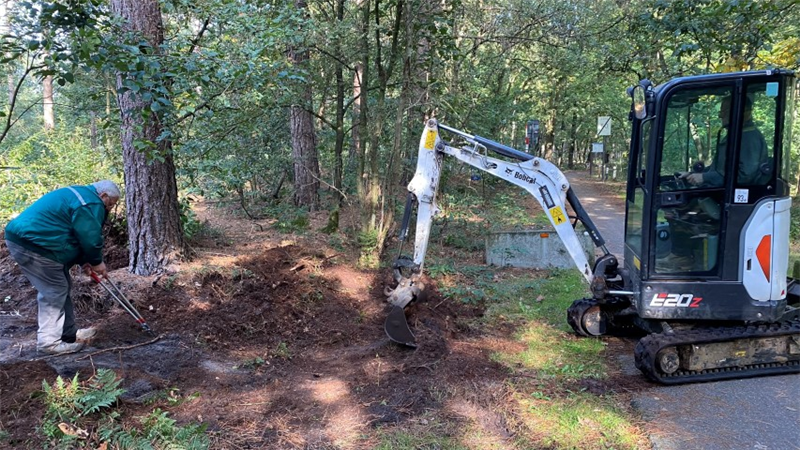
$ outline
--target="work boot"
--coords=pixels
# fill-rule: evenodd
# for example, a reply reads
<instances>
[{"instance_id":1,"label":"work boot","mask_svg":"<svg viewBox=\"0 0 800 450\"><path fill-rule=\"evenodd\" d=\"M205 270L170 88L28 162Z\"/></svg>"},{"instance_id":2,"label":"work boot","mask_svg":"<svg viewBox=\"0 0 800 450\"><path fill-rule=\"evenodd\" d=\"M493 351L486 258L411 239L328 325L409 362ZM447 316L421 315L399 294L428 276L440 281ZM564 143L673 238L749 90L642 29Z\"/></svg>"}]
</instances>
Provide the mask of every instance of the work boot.
<instances>
[{"instance_id":1,"label":"work boot","mask_svg":"<svg viewBox=\"0 0 800 450\"><path fill-rule=\"evenodd\" d=\"M79 352L83 348L84 344L79 342L73 343L60 342L46 347L42 347L38 348L39 352L48 354L53 355L57 355L73 353Z\"/></svg>"},{"instance_id":2,"label":"work boot","mask_svg":"<svg viewBox=\"0 0 800 450\"><path fill-rule=\"evenodd\" d=\"M92 327L88 328L85 328L77 330L76 335L76 342L82 343L86 343L92 339L97 333L97 329Z\"/></svg>"}]
</instances>

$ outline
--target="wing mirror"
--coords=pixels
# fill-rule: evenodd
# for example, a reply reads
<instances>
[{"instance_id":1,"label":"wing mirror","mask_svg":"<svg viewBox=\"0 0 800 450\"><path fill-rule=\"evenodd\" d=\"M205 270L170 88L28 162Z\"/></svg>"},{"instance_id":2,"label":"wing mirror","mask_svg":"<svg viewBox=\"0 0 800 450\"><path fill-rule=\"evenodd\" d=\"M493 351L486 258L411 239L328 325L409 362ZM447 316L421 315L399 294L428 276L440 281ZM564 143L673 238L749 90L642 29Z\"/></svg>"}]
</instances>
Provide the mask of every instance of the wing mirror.
<instances>
[{"instance_id":1,"label":"wing mirror","mask_svg":"<svg viewBox=\"0 0 800 450\"><path fill-rule=\"evenodd\" d=\"M642 120L646 118L647 114L646 109L646 104L645 89L641 84L628 88L628 93L632 100L632 104L631 109L632 113L636 119Z\"/></svg>"},{"instance_id":2,"label":"wing mirror","mask_svg":"<svg viewBox=\"0 0 800 450\"><path fill-rule=\"evenodd\" d=\"M631 118L635 117L636 119L641 120L645 119L648 115L647 102L648 96L652 97L652 83L646 79L642 79L638 85L628 88L627 93L632 98L631 114Z\"/></svg>"}]
</instances>

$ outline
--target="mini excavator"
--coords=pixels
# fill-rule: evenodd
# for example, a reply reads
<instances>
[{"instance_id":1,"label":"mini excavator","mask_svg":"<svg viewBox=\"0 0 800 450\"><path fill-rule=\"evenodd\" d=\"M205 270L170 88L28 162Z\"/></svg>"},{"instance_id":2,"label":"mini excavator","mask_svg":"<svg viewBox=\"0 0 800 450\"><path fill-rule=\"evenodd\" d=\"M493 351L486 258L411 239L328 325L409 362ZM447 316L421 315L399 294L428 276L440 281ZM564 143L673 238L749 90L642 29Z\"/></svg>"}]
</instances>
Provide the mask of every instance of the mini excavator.
<instances>
[{"instance_id":1,"label":"mini excavator","mask_svg":"<svg viewBox=\"0 0 800 450\"><path fill-rule=\"evenodd\" d=\"M392 265L397 287L385 291L391 309L384 326L390 340L415 348L415 339L405 317L406 306L424 296L423 269L433 218L437 214L436 197L444 158L448 156L524 189L537 199L589 287L590 297L576 300L567 310L567 319L576 334L584 336L642 335L635 348L635 363L646 377L662 384L675 384L800 372L800 282L788 276L790 213L789 177L791 120L796 88L794 73L784 69L681 77L655 87L648 79L629 89L632 128L627 176L624 255L622 263L606 249L605 241L582 206L562 171L549 161L429 119L421 136L415 175L408 185L409 192L400 232L400 241L407 239L412 215L416 207L414 256L399 255ZM591 267L575 233L579 221L601 254ZM443 139L443 135L454 138L455 145Z\"/></svg>"}]
</instances>

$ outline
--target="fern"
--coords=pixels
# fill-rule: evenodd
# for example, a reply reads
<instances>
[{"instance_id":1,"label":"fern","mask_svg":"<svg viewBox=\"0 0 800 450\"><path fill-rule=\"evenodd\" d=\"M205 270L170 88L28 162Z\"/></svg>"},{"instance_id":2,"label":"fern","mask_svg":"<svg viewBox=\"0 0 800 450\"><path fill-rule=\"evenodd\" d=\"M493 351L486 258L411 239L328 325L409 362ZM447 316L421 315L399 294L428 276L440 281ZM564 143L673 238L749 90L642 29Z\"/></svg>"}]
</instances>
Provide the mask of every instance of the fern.
<instances>
[{"instance_id":1,"label":"fern","mask_svg":"<svg viewBox=\"0 0 800 450\"><path fill-rule=\"evenodd\" d=\"M177 426L176 421L168 417L168 412L157 409L141 419L142 428L126 430L118 423L119 413L109 410L125 391L119 387L122 380L118 380L115 372L107 369L99 369L96 375L82 385L78 380L78 374L69 383L59 376L52 385L44 381L42 387L47 408L44 421L39 429L46 436L54 440L55 448L74 448L76 437L66 436L57 425L62 421L79 427L87 420L82 418L91 414L102 413L98 420L97 435L101 441L111 443L113 448L137 450L165 450L169 449L194 450L204 450L209 448L209 441L205 433L205 425L191 424L184 427Z\"/></svg>"},{"instance_id":2,"label":"fern","mask_svg":"<svg viewBox=\"0 0 800 450\"><path fill-rule=\"evenodd\" d=\"M77 401L82 410L82 415L88 415L99 411L100 409L109 407L116 402L119 397L126 391L118 387L122 380L117 380L115 372L105 369L100 369L89 383L88 389L85 389L83 394Z\"/></svg>"}]
</instances>

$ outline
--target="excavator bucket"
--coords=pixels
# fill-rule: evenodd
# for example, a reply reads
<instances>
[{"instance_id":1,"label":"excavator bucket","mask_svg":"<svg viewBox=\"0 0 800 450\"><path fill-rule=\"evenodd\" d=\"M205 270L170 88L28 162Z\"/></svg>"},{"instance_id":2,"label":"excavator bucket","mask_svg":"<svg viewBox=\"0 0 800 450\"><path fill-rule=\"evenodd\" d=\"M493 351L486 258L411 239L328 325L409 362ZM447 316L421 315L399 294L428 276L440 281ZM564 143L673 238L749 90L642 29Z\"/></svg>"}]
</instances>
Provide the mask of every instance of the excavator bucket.
<instances>
[{"instance_id":1,"label":"excavator bucket","mask_svg":"<svg viewBox=\"0 0 800 450\"><path fill-rule=\"evenodd\" d=\"M416 348L415 338L408 325L403 307L394 305L385 322L385 331L390 340L395 342L412 348Z\"/></svg>"}]
</instances>

